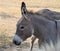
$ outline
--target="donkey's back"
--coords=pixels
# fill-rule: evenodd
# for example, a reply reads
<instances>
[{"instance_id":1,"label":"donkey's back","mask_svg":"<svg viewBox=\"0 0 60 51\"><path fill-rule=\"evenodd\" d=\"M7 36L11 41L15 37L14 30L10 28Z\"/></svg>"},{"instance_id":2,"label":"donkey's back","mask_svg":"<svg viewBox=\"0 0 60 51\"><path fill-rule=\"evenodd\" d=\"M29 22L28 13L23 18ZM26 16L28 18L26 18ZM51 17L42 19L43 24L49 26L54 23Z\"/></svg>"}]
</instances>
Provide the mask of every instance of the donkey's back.
<instances>
[{"instance_id":1,"label":"donkey's back","mask_svg":"<svg viewBox=\"0 0 60 51\"><path fill-rule=\"evenodd\" d=\"M39 11L36 13L41 14L46 17L50 17L56 20L60 20L60 12L52 11L48 9L43 9Z\"/></svg>"}]
</instances>

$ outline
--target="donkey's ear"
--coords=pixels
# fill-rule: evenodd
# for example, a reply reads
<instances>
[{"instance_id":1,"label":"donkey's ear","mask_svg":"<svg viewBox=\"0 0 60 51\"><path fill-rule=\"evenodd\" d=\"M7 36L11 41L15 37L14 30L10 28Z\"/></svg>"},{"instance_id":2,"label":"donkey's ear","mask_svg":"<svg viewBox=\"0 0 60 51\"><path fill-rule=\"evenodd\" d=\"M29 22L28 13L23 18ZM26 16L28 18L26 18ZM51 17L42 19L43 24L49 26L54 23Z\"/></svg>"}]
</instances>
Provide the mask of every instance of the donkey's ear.
<instances>
[{"instance_id":1,"label":"donkey's ear","mask_svg":"<svg viewBox=\"0 0 60 51\"><path fill-rule=\"evenodd\" d=\"M23 14L24 16L27 12L26 6L24 2L22 2L21 9L22 16Z\"/></svg>"}]
</instances>

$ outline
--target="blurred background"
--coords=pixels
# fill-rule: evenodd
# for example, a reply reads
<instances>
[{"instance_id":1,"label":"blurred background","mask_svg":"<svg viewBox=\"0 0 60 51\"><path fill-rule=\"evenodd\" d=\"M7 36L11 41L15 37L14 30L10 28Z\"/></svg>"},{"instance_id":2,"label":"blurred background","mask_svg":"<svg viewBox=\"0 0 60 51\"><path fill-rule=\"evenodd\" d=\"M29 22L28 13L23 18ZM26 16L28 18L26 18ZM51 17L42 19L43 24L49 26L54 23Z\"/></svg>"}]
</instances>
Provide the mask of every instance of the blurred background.
<instances>
[{"instance_id":1,"label":"blurred background","mask_svg":"<svg viewBox=\"0 0 60 51\"><path fill-rule=\"evenodd\" d=\"M26 3L27 9L30 11L31 9L33 12L35 12L42 9L46 9L46 8L54 11L60 12L60 0L0 0L0 51L18 51L19 50L19 51L25 51L25 50L29 50L29 47L30 46L28 40L22 44L21 46L18 47L16 47L13 45L12 40L14 35L15 35L15 31L16 31L16 24L18 20L20 19L21 16L21 11L20 10L21 8L20 7L21 7L21 3L23 1ZM11 49L10 47L12 47L12 50ZM34 46L36 48L36 46ZM18 48L18 50L16 50ZM37 45L37 44L34 44ZM22 48L22 47L24 47ZM25 48L23 49L23 48ZM10 50L9 50L10 49Z\"/></svg>"}]
</instances>

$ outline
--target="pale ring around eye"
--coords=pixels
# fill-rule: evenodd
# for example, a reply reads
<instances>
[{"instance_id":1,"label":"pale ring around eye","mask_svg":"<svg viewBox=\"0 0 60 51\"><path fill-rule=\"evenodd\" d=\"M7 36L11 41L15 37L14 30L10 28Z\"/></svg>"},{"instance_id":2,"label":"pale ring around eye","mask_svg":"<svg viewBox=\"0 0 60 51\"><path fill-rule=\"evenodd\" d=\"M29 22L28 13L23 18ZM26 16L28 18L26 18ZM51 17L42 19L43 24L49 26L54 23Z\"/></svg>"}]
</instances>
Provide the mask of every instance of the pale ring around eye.
<instances>
[{"instance_id":1,"label":"pale ring around eye","mask_svg":"<svg viewBox=\"0 0 60 51\"><path fill-rule=\"evenodd\" d=\"M22 29L23 31L24 27L23 25L22 25L20 25L20 29Z\"/></svg>"}]
</instances>

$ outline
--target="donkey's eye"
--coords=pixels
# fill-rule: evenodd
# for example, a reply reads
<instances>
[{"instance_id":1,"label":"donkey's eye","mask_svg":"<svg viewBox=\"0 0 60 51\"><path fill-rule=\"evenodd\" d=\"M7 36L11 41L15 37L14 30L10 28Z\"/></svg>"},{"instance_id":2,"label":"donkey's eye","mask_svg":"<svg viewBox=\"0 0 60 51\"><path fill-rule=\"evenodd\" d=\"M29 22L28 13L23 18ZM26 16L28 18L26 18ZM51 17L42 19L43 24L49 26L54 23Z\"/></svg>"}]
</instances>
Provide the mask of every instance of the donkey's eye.
<instances>
[{"instance_id":1,"label":"donkey's eye","mask_svg":"<svg viewBox=\"0 0 60 51\"><path fill-rule=\"evenodd\" d=\"M23 25L21 28L22 29L24 29Z\"/></svg>"},{"instance_id":2,"label":"donkey's eye","mask_svg":"<svg viewBox=\"0 0 60 51\"><path fill-rule=\"evenodd\" d=\"M24 26L20 26L20 29L24 29Z\"/></svg>"}]
</instances>

